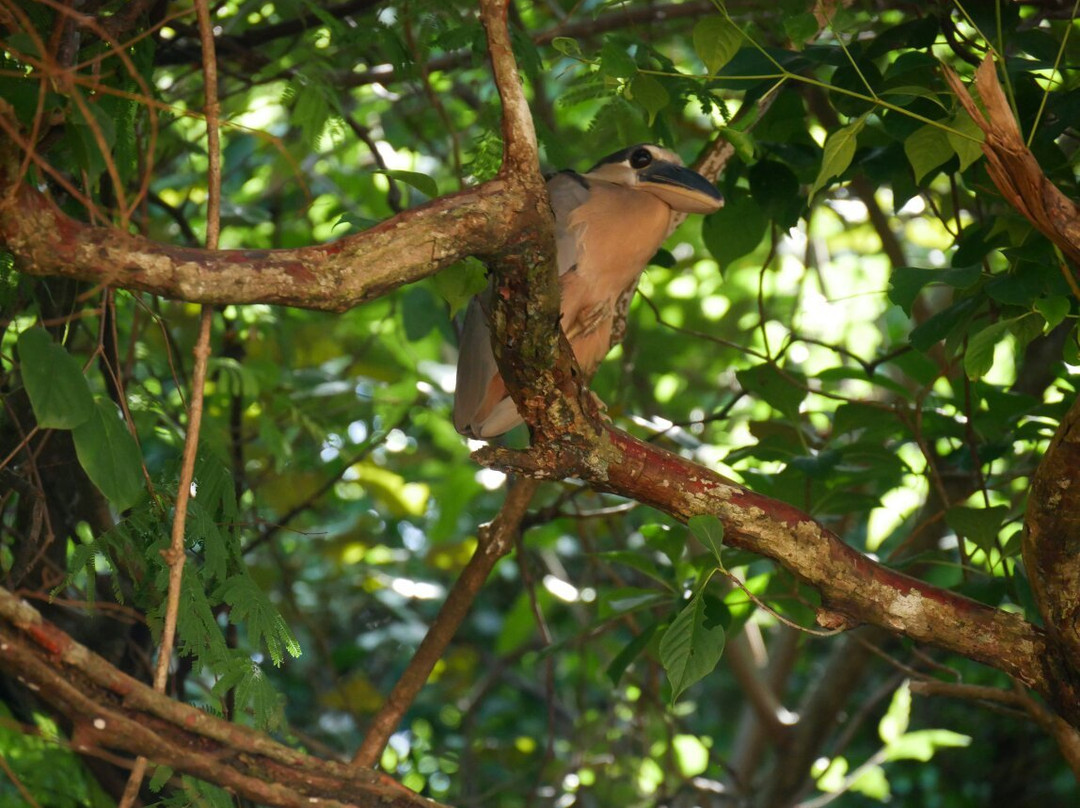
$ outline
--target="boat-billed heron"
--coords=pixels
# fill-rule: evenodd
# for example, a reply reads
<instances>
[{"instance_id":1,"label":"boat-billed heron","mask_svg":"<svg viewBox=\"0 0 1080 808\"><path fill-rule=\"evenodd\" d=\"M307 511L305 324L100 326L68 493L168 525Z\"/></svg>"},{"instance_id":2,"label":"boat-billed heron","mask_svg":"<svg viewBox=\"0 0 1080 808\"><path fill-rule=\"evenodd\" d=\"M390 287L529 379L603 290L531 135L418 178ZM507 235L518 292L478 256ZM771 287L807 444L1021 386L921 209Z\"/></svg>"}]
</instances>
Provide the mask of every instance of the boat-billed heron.
<instances>
[{"instance_id":1,"label":"boat-billed heron","mask_svg":"<svg viewBox=\"0 0 1080 808\"><path fill-rule=\"evenodd\" d=\"M641 144L612 153L583 174L565 170L549 177L547 188L555 220L558 270L561 299L561 325L585 376L590 377L609 350L618 299L633 288L647 264L669 233L673 212L712 213L722 205L722 196L707 179L684 166L678 155L654 145ZM490 284L487 291L474 298L468 306L461 339L453 417L456 429L465 436L487 439L503 434L523 421L509 395L494 359L486 310L491 296Z\"/></svg>"}]
</instances>

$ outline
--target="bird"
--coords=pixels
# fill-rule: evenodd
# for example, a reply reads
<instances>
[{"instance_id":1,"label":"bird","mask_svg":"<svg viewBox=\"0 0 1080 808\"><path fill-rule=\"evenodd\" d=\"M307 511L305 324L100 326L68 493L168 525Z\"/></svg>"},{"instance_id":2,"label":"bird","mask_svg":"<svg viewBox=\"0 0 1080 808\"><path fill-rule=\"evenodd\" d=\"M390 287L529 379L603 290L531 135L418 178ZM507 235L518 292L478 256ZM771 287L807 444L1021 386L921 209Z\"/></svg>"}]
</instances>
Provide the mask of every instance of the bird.
<instances>
[{"instance_id":1,"label":"bird","mask_svg":"<svg viewBox=\"0 0 1080 808\"><path fill-rule=\"evenodd\" d=\"M591 376L610 349L619 298L633 291L643 270L670 232L674 213L713 213L723 205L723 196L704 176L684 166L678 155L657 145L644 143L624 148L605 157L583 174L567 169L549 176L546 186L555 221L557 261L560 293L560 325L586 378ZM452 422L459 433L471 438L486 440L502 435L523 422L499 372L493 352L487 315L493 291L490 282L488 288L473 298L467 308L460 343Z\"/></svg>"}]
</instances>

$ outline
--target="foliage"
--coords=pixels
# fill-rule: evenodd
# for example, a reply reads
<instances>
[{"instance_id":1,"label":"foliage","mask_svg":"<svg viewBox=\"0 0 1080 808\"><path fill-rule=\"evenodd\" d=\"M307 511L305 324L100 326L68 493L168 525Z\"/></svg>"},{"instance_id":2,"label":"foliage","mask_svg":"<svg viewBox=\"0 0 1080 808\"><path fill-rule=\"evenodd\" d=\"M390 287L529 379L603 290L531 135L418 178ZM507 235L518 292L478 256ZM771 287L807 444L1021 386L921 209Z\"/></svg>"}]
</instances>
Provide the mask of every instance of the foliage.
<instances>
[{"instance_id":1,"label":"foliage","mask_svg":"<svg viewBox=\"0 0 1080 808\"><path fill-rule=\"evenodd\" d=\"M808 513L856 548L930 582L1038 621L1018 539L1031 473L1078 386L1077 279L1053 246L997 194L980 157L980 133L945 85L942 62L967 75L992 50L1026 138L1049 179L1076 200L1077 39L1048 4L854 5L819 26L810 3L784 0L781 14L732 5L662 22L630 15L649 4L518 3L514 43L549 166L582 168L629 142L662 141L690 160L718 135L736 147L719 182L726 208L681 227L643 277L624 340L591 384L616 423ZM859 667L805 760L821 795L846 789L843 805L1063 804L1075 787L1050 738L1018 718L910 695L895 669L1009 689L1007 677L964 659L874 636L875 651L798 634L785 623L813 627L817 595L783 569L724 545L718 520L679 526L656 512L567 483L544 486L514 558L502 560L382 758L382 767L408 787L452 804L717 805L717 789L763 795L783 764L760 751L798 728L795 712L828 703L841 651ZM226 306L215 312L212 361L186 546L175 691L180 697L327 754L351 754L503 499L503 475L477 467L450 423L456 312L485 281L471 261L337 316L266 305ZM126 671L147 679L165 605L167 544L179 479L197 309L189 303L23 275L1 261L0 563L7 588L60 599L47 615ZM224 130L222 247L289 247L331 240L494 174L500 149L498 104L472 2L217 4ZM185 4L167 4L129 20L121 3L96 3L96 23L73 38L54 4L0 1L4 40L0 94L26 132L43 120L29 176L77 218L121 222L157 240L198 245L206 231L207 160L197 37ZM0 781L0 805L19 804L21 783L40 805L109 804L90 771L55 732L31 732L50 718L15 682L2 684L9 719L0 749L15 773ZM165 805L229 803L213 786L166 773L155 784ZM766 682L781 712L770 722L748 705L747 677ZM72 70L70 82L38 83L43 64ZM80 785L65 796L43 775L62 771ZM72 53L55 53L51 31L71 38Z\"/></svg>"}]
</instances>

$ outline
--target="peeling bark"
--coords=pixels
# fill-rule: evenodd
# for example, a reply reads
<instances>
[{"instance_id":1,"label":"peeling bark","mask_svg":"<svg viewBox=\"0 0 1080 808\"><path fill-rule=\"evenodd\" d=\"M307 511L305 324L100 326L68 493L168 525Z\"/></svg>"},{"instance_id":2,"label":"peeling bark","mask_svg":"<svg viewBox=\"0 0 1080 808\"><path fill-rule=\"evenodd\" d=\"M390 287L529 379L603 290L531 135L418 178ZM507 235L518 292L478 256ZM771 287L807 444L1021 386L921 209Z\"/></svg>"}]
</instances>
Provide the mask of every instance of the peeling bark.
<instances>
[{"instance_id":1,"label":"peeling bark","mask_svg":"<svg viewBox=\"0 0 1080 808\"><path fill-rule=\"evenodd\" d=\"M943 74L960 103L986 136L981 148L987 160L988 173L1008 203L1029 219L1035 227L1055 244L1075 263L1080 263L1080 209L1047 178L1037 160L1025 143L1018 127L1011 108L998 80L992 57L988 55L976 71L975 85L985 108L984 115L955 72L946 66Z\"/></svg>"}]
</instances>

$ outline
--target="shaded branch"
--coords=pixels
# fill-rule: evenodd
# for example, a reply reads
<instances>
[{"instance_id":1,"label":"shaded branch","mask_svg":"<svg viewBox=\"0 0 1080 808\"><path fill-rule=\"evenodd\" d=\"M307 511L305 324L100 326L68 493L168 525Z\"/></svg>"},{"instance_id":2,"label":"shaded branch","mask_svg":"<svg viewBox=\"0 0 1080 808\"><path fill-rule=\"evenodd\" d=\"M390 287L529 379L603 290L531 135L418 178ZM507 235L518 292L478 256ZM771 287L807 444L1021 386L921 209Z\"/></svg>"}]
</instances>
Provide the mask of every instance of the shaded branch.
<instances>
[{"instance_id":1,"label":"shaded branch","mask_svg":"<svg viewBox=\"0 0 1080 808\"><path fill-rule=\"evenodd\" d=\"M1065 416L1032 478L1025 518L1022 546L1023 556L1033 594L1046 623L1054 652L1048 663L1058 668L1059 681L1068 694L1080 690L1080 397Z\"/></svg>"},{"instance_id":2,"label":"shaded branch","mask_svg":"<svg viewBox=\"0 0 1080 808\"><path fill-rule=\"evenodd\" d=\"M43 619L37 611L5 589L0 589L0 670L26 683L37 695L74 723L73 746L84 754L105 754L107 750L148 757L158 763L215 783L241 796L265 805L299 808L315 805L345 808L439 808L438 804L417 795L377 772L310 756L277 743L261 732L214 717L163 695L123 673Z\"/></svg>"}]
</instances>

